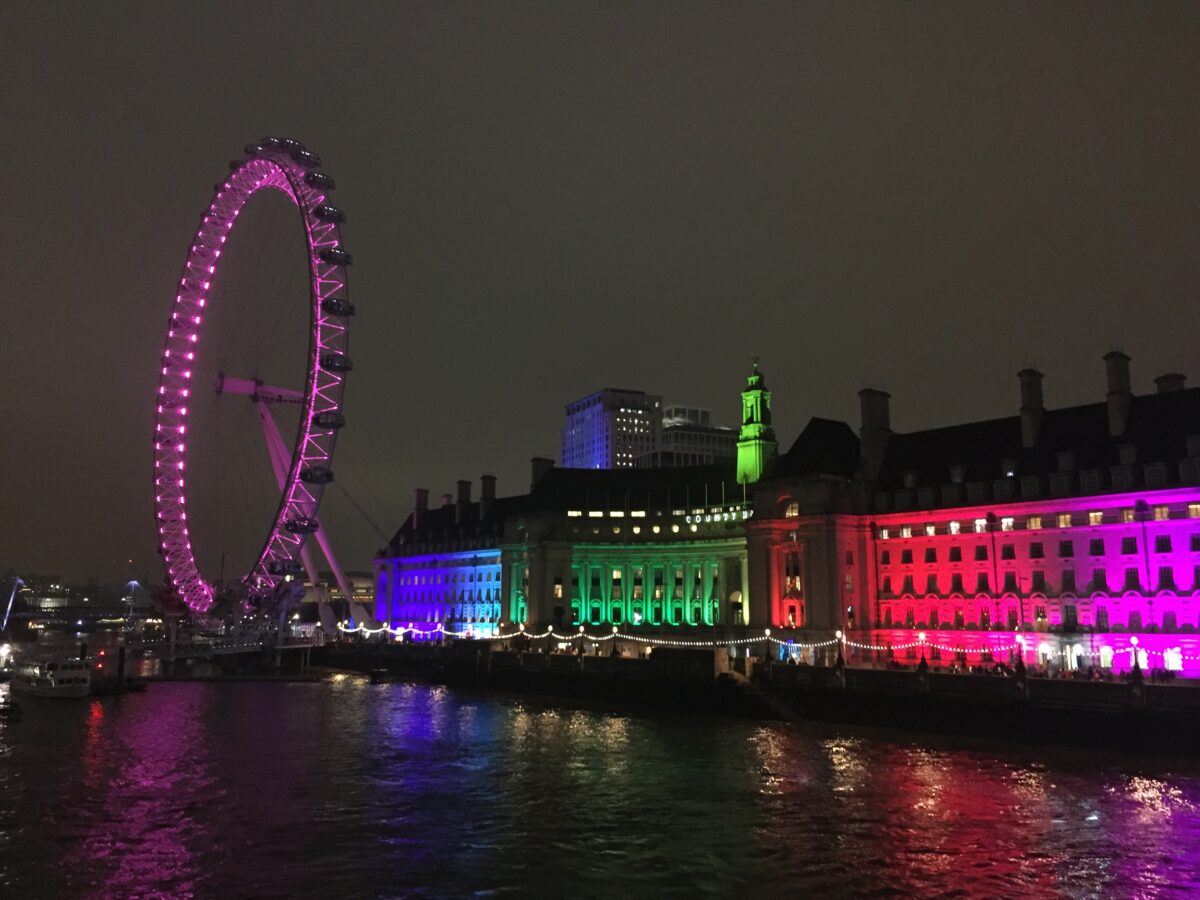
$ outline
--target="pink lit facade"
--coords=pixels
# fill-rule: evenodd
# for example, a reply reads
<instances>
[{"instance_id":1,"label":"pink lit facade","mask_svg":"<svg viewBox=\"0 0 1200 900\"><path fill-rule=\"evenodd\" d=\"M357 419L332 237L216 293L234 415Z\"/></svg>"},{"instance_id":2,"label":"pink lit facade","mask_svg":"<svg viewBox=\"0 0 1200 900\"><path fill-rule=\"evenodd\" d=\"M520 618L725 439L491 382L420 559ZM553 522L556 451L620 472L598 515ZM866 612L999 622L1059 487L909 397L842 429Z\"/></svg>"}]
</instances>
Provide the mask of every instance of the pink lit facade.
<instances>
[{"instance_id":1,"label":"pink lit facade","mask_svg":"<svg viewBox=\"0 0 1200 900\"><path fill-rule=\"evenodd\" d=\"M930 666L1012 664L1017 660L1056 671L1128 672L1136 659L1141 668L1200 678L1200 390L1184 390L1182 375L1162 376L1156 394L1132 395L1127 356L1113 352L1105 358L1108 380L1106 403L1051 411L1042 406L1040 372L1020 372L1022 415L911 434L892 433L886 393L863 391L863 422L853 448L836 423L825 423L817 441L801 437L756 493L754 518L746 524L752 595L765 623L803 645L842 631L848 662L916 664L923 655ZM852 466L821 449L832 440L841 440Z\"/></svg>"}]
</instances>

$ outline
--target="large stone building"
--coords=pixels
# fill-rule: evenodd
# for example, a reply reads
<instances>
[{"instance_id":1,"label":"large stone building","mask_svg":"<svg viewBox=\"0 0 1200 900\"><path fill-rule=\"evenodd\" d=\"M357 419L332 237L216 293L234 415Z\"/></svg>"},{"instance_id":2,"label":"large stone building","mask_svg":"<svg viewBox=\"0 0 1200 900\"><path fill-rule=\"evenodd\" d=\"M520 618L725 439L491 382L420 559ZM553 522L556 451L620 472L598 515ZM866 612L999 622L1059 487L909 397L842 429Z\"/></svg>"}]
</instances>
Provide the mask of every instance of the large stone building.
<instances>
[{"instance_id":1,"label":"large stone building","mask_svg":"<svg viewBox=\"0 0 1200 900\"><path fill-rule=\"evenodd\" d=\"M471 501L469 483L432 511L420 491L415 509L376 564L379 617L394 623L429 622L491 635L504 623L673 636L691 634L725 641L771 633L794 646L761 643L760 650L786 653L841 637L850 660L915 662L923 654L932 665L1009 661L1021 652L1029 664L1126 669L1136 657L1142 666L1200 672L1200 390L1184 388L1181 375L1162 376L1156 394L1133 395L1127 356L1107 355L1107 395L1101 402L1052 411L1043 404L1041 373L1020 372L1019 412L1005 418L910 433L892 431L887 393L860 391L862 419L857 433L846 423L813 417L786 453L777 454L771 422L771 396L757 367L747 379L736 461L699 468L569 471L535 459L531 489L520 496L498 499L488 478L479 501Z\"/></svg>"}]
</instances>

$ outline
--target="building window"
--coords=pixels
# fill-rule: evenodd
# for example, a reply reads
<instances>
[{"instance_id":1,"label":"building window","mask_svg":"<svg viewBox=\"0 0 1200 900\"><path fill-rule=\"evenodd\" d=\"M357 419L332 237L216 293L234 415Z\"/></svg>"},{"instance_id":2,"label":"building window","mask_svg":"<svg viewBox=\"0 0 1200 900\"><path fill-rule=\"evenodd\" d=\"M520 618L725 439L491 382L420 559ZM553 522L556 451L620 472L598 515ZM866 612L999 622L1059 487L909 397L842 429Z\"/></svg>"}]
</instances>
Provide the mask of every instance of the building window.
<instances>
[{"instance_id":1,"label":"building window","mask_svg":"<svg viewBox=\"0 0 1200 900\"><path fill-rule=\"evenodd\" d=\"M1200 518L1200 503L1188 503L1188 514L1189 518Z\"/></svg>"},{"instance_id":2,"label":"building window","mask_svg":"<svg viewBox=\"0 0 1200 900\"><path fill-rule=\"evenodd\" d=\"M977 533L982 533L986 531L987 521L985 518L978 518L974 520L974 531Z\"/></svg>"},{"instance_id":3,"label":"building window","mask_svg":"<svg viewBox=\"0 0 1200 900\"><path fill-rule=\"evenodd\" d=\"M879 536L881 540L888 540L890 536L889 528L881 528L879 532Z\"/></svg>"},{"instance_id":4,"label":"building window","mask_svg":"<svg viewBox=\"0 0 1200 900\"><path fill-rule=\"evenodd\" d=\"M1135 568L1126 568L1124 571L1124 590L1136 590L1140 589L1139 569Z\"/></svg>"},{"instance_id":5,"label":"building window","mask_svg":"<svg viewBox=\"0 0 1200 900\"><path fill-rule=\"evenodd\" d=\"M1095 625L1098 630L1107 630L1109 626L1108 608L1104 606L1097 606L1095 612Z\"/></svg>"},{"instance_id":6,"label":"building window","mask_svg":"<svg viewBox=\"0 0 1200 900\"><path fill-rule=\"evenodd\" d=\"M961 523L957 521L950 521L948 528L948 533L952 535L957 535L961 533Z\"/></svg>"},{"instance_id":7,"label":"building window","mask_svg":"<svg viewBox=\"0 0 1200 900\"><path fill-rule=\"evenodd\" d=\"M1062 609L1063 617L1063 630L1067 632L1076 632L1078 629L1078 622L1077 607L1073 604L1065 604Z\"/></svg>"},{"instance_id":8,"label":"building window","mask_svg":"<svg viewBox=\"0 0 1200 900\"><path fill-rule=\"evenodd\" d=\"M978 573L975 588L976 593L985 593L989 591L989 583L987 573Z\"/></svg>"},{"instance_id":9,"label":"building window","mask_svg":"<svg viewBox=\"0 0 1200 900\"><path fill-rule=\"evenodd\" d=\"M1030 559L1040 559L1044 557L1044 548L1042 542L1038 541L1039 542L1031 542L1029 552Z\"/></svg>"},{"instance_id":10,"label":"building window","mask_svg":"<svg viewBox=\"0 0 1200 900\"><path fill-rule=\"evenodd\" d=\"M925 549L924 556L924 561L927 563L935 563L937 560L937 554L935 548L930 547Z\"/></svg>"},{"instance_id":11,"label":"building window","mask_svg":"<svg viewBox=\"0 0 1200 900\"><path fill-rule=\"evenodd\" d=\"M984 561L988 559L987 546L982 544L976 545L974 553L974 559L977 561Z\"/></svg>"},{"instance_id":12,"label":"building window","mask_svg":"<svg viewBox=\"0 0 1200 900\"><path fill-rule=\"evenodd\" d=\"M790 502L785 509L785 518L795 518L799 516L799 506L798 502ZM884 536L886 539L886 534Z\"/></svg>"},{"instance_id":13,"label":"building window","mask_svg":"<svg viewBox=\"0 0 1200 900\"><path fill-rule=\"evenodd\" d=\"M1012 571L1008 571L1004 573L1003 591L1015 593L1018 589L1017 578L1017 573Z\"/></svg>"},{"instance_id":14,"label":"building window","mask_svg":"<svg viewBox=\"0 0 1200 900\"><path fill-rule=\"evenodd\" d=\"M1106 572L1104 568L1094 569L1091 583L1093 591L1108 591Z\"/></svg>"},{"instance_id":15,"label":"building window","mask_svg":"<svg viewBox=\"0 0 1200 900\"><path fill-rule=\"evenodd\" d=\"M1089 541L1089 555L1094 556L1103 556L1105 552L1103 539L1093 539Z\"/></svg>"},{"instance_id":16,"label":"building window","mask_svg":"<svg viewBox=\"0 0 1200 900\"><path fill-rule=\"evenodd\" d=\"M1001 559L1012 560L1016 558L1015 547L1013 544L1001 544Z\"/></svg>"},{"instance_id":17,"label":"building window","mask_svg":"<svg viewBox=\"0 0 1200 900\"><path fill-rule=\"evenodd\" d=\"M1155 538L1155 553L1167 553L1171 552L1171 539L1169 535L1157 535Z\"/></svg>"},{"instance_id":18,"label":"building window","mask_svg":"<svg viewBox=\"0 0 1200 900\"><path fill-rule=\"evenodd\" d=\"M938 594L938 582L936 574L931 574L927 576L926 589L926 594Z\"/></svg>"},{"instance_id":19,"label":"building window","mask_svg":"<svg viewBox=\"0 0 1200 900\"><path fill-rule=\"evenodd\" d=\"M1061 592L1065 593L1069 592L1073 593L1076 592L1076 574L1074 569L1066 569L1062 571L1062 585Z\"/></svg>"},{"instance_id":20,"label":"building window","mask_svg":"<svg viewBox=\"0 0 1200 900\"><path fill-rule=\"evenodd\" d=\"M929 615L929 626L932 628L937 628L939 624L939 610L935 607L930 610Z\"/></svg>"},{"instance_id":21,"label":"building window","mask_svg":"<svg viewBox=\"0 0 1200 900\"><path fill-rule=\"evenodd\" d=\"M554 599L563 599L563 581L561 577L557 577L554 579L553 594Z\"/></svg>"},{"instance_id":22,"label":"building window","mask_svg":"<svg viewBox=\"0 0 1200 900\"><path fill-rule=\"evenodd\" d=\"M1001 520L1001 530L1007 532L1014 530L1015 521L1013 517L1003 517Z\"/></svg>"},{"instance_id":23,"label":"building window","mask_svg":"<svg viewBox=\"0 0 1200 900\"><path fill-rule=\"evenodd\" d=\"M1121 513L1121 521L1124 523L1131 523L1135 521L1134 508L1122 508Z\"/></svg>"},{"instance_id":24,"label":"building window","mask_svg":"<svg viewBox=\"0 0 1200 900\"><path fill-rule=\"evenodd\" d=\"M881 565L890 565L890 550L882 550L880 555L880 559Z\"/></svg>"},{"instance_id":25,"label":"building window","mask_svg":"<svg viewBox=\"0 0 1200 900\"><path fill-rule=\"evenodd\" d=\"M902 588L902 593L909 594L914 593L914 579L912 575L908 575L904 577Z\"/></svg>"},{"instance_id":26,"label":"building window","mask_svg":"<svg viewBox=\"0 0 1200 900\"><path fill-rule=\"evenodd\" d=\"M1060 558L1068 558L1073 557L1074 553L1073 545L1073 541L1069 540L1064 541L1059 541L1059 549L1058 554Z\"/></svg>"},{"instance_id":27,"label":"building window","mask_svg":"<svg viewBox=\"0 0 1200 900\"><path fill-rule=\"evenodd\" d=\"M1042 528L1042 520L1040 515L1028 516L1026 526L1030 530L1038 530Z\"/></svg>"},{"instance_id":28,"label":"building window","mask_svg":"<svg viewBox=\"0 0 1200 900\"><path fill-rule=\"evenodd\" d=\"M1194 533L1190 535L1190 552L1200 552L1200 533Z\"/></svg>"},{"instance_id":29,"label":"building window","mask_svg":"<svg viewBox=\"0 0 1200 900\"><path fill-rule=\"evenodd\" d=\"M954 573L951 577L951 593L963 593L963 577L962 573Z\"/></svg>"},{"instance_id":30,"label":"building window","mask_svg":"<svg viewBox=\"0 0 1200 900\"><path fill-rule=\"evenodd\" d=\"M884 595L892 595L891 576L883 576L881 590Z\"/></svg>"},{"instance_id":31,"label":"building window","mask_svg":"<svg viewBox=\"0 0 1200 900\"><path fill-rule=\"evenodd\" d=\"M1155 521L1164 521L1169 519L1169 507L1165 505L1158 505L1153 508L1153 516Z\"/></svg>"},{"instance_id":32,"label":"building window","mask_svg":"<svg viewBox=\"0 0 1200 900\"><path fill-rule=\"evenodd\" d=\"M901 560L901 564L911 564L913 561L913 553L911 549L906 549L902 551Z\"/></svg>"},{"instance_id":33,"label":"building window","mask_svg":"<svg viewBox=\"0 0 1200 900\"><path fill-rule=\"evenodd\" d=\"M1072 526L1072 517L1070 512L1062 512L1057 514L1057 526L1060 528L1068 528Z\"/></svg>"},{"instance_id":34,"label":"building window","mask_svg":"<svg viewBox=\"0 0 1200 900\"><path fill-rule=\"evenodd\" d=\"M949 550L949 562L961 562L962 558L962 550L961 546L952 546Z\"/></svg>"},{"instance_id":35,"label":"building window","mask_svg":"<svg viewBox=\"0 0 1200 900\"><path fill-rule=\"evenodd\" d=\"M1130 555L1137 553L1137 541L1136 537L1126 537L1122 539L1121 550L1122 554Z\"/></svg>"},{"instance_id":36,"label":"building window","mask_svg":"<svg viewBox=\"0 0 1200 900\"><path fill-rule=\"evenodd\" d=\"M900 534L901 538L912 538L912 531L911 526L902 526L900 530Z\"/></svg>"},{"instance_id":37,"label":"building window","mask_svg":"<svg viewBox=\"0 0 1200 900\"><path fill-rule=\"evenodd\" d=\"M1174 590L1176 586L1174 578L1174 570L1172 566L1164 566L1159 568L1158 573L1158 584L1159 590Z\"/></svg>"},{"instance_id":38,"label":"building window","mask_svg":"<svg viewBox=\"0 0 1200 900\"><path fill-rule=\"evenodd\" d=\"M1031 574L1031 583L1030 590L1033 592L1045 593L1047 589L1044 570L1033 570Z\"/></svg>"},{"instance_id":39,"label":"building window","mask_svg":"<svg viewBox=\"0 0 1200 900\"><path fill-rule=\"evenodd\" d=\"M1095 526L1103 524L1103 515L1102 511L1092 511L1088 513L1089 525Z\"/></svg>"}]
</instances>

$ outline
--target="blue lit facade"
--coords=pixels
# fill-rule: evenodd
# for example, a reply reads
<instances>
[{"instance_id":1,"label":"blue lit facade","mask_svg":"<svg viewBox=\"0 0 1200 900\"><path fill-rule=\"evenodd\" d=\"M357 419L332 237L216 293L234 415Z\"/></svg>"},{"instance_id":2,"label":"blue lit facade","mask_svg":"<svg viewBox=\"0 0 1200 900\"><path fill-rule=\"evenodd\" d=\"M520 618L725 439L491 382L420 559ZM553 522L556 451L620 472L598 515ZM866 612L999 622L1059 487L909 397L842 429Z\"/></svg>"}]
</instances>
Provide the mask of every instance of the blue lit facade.
<instances>
[{"instance_id":1,"label":"blue lit facade","mask_svg":"<svg viewBox=\"0 0 1200 900\"><path fill-rule=\"evenodd\" d=\"M438 625L453 631L469 631L481 637L495 634L502 618L501 601L501 562L499 549L472 550L385 558L376 561L376 618L391 627L415 626L419 630L432 630Z\"/></svg>"}]
</instances>

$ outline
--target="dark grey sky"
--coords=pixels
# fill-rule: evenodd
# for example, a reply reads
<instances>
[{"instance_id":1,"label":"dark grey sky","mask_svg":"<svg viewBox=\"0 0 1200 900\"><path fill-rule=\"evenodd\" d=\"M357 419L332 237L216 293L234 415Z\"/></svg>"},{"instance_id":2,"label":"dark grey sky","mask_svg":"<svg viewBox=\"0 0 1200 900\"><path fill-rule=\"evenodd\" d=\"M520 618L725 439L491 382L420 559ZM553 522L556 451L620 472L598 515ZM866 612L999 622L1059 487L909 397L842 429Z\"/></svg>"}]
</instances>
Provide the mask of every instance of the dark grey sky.
<instances>
[{"instance_id":1,"label":"dark grey sky","mask_svg":"<svg viewBox=\"0 0 1200 900\"><path fill-rule=\"evenodd\" d=\"M503 494L524 488L531 454L557 456L563 404L606 384L640 387L735 418L740 380L753 353L763 357L785 446L811 414L857 420L856 391L868 382L893 392L893 426L902 430L1016 412L1018 368L1040 365L1054 407L1103 397L1102 353L1118 345L1134 356L1135 391L1169 368L1200 378L1194 308L1200 277L1200 8L1196 4L512 3L438 3L8 4L0 32L0 153L6 190L0 233L4 245L0 569L158 578L149 493L151 398L165 319L188 239L227 161L264 132L297 136L323 156L346 212L356 318L347 428L337 459L340 479L388 532L403 520L415 484L449 492L456 478L495 472ZM346 563L366 565L379 539L334 491L326 514Z\"/></svg>"}]
</instances>

